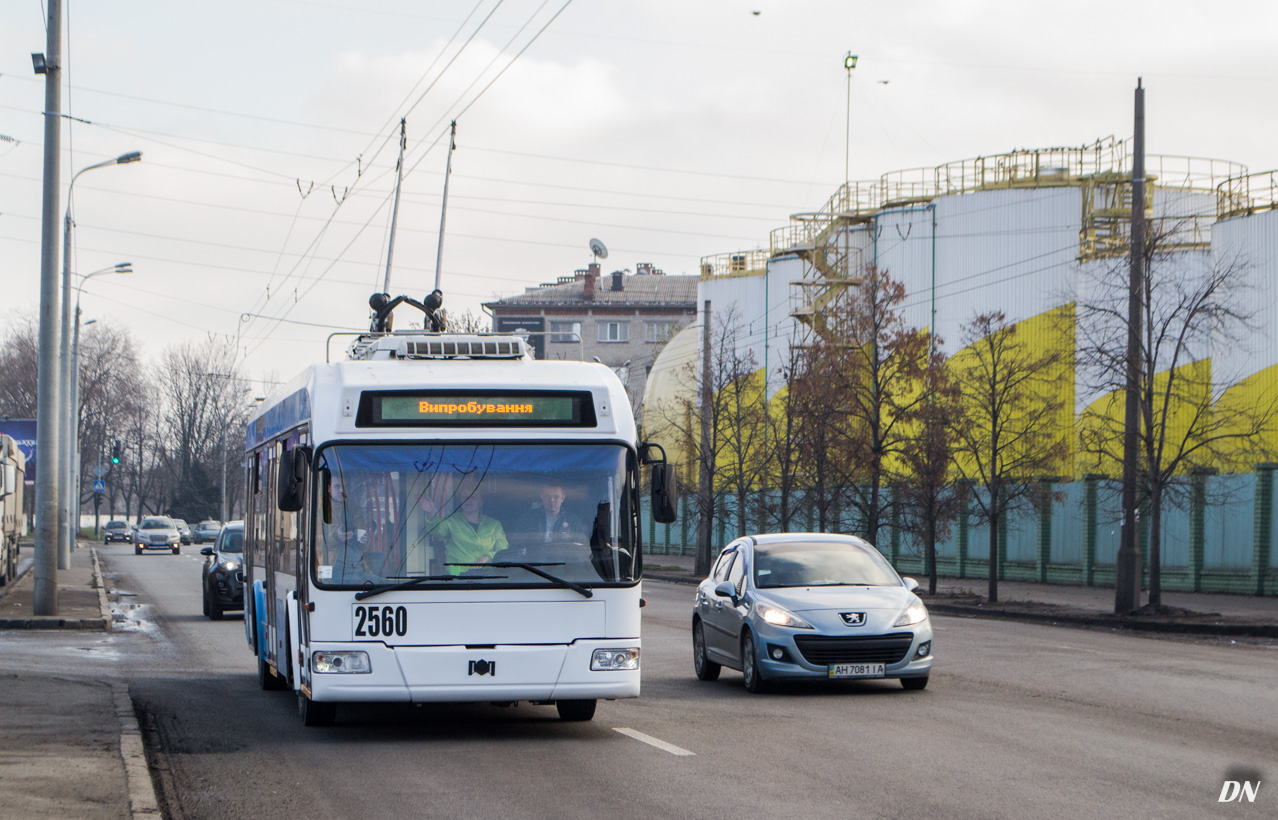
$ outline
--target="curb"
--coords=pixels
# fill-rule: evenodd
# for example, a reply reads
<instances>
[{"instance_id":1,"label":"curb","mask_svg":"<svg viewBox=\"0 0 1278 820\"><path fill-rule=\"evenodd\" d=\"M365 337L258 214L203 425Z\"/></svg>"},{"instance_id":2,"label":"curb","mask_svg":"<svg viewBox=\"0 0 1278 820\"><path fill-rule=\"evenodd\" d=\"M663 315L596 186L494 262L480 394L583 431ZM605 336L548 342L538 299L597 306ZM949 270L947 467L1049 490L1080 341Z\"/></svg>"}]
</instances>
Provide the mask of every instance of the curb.
<instances>
[{"instance_id":1,"label":"curb","mask_svg":"<svg viewBox=\"0 0 1278 820\"><path fill-rule=\"evenodd\" d=\"M0 630L8 629L47 630L95 630L102 631L108 629L108 620L103 618L76 619L53 616L33 616L28 618L16 619L0 619Z\"/></svg>"},{"instance_id":2,"label":"curb","mask_svg":"<svg viewBox=\"0 0 1278 820\"><path fill-rule=\"evenodd\" d=\"M925 598L925 603L930 613L949 616L998 620L1008 620L1062 626L1096 627L1139 632L1153 632L1218 637L1253 637L1278 638L1278 625L1256 624L1202 624L1148 621L1080 615L1066 615L1026 612L1015 612L999 609L975 609L968 607L929 602Z\"/></svg>"},{"instance_id":3,"label":"curb","mask_svg":"<svg viewBox=\"0 0 1278 820\"><path fill-rule=\"evenodd\" d=\"M97 589L100 614L104 622L104 629L110 630L112 623L112 619L100 565L99 556L96 548L90 548L93 561L93 585Z\"/></svg>"},{"instance_id":4,"label":"curb","mask_svg":"<svg viewBox=\"0 0 1278 820\"><path fill-rule=\"evenodd\" d=\"M127 684L117 683L112 686L116 712L120 727L120 752L127 784L131 816L135 818L161 817L157 799L147 763L141 730L132 702Z\"/></svg>"}]
</instances>

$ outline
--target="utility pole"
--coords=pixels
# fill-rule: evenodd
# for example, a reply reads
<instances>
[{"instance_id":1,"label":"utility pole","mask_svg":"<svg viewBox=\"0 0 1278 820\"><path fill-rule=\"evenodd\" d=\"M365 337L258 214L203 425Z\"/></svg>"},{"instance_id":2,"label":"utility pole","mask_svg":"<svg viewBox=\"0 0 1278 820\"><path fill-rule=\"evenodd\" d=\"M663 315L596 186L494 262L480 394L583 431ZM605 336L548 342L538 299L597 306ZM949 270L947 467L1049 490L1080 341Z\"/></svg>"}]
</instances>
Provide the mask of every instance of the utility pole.
<instances>
[{"instance_id":1,"label":"utility pole","mask_svg":"<svg viewBox=\"0 0 1278 820\"><path fill-rule=\"evenodd\" d=\"M713 518L713 502L710 477L713 454L711 447L711 394L712 390L711 373L711 300L705 300L703 314L702 382L701 387L698 506L699 510L695 564L695 573L699 578L708 575L710 568L710 552Z\"/></svg>"},{"instance_id":2,"label":"utility pole","mask_svg":"<svg viewBox=\"0 0 1278 820\"><path fill-rule=\"evenodd\" d=\"M1139 379L1142 368L1141 334L1143 310L1145 177L1144 158L1144 96L1141 81L1139 77L1135 95L1135 114L1133 148L1131 241L1127 332L1124 445L1122 487L1122 504L1123 520L1116 566L1115 614L1126 614L1140 607L1141 561L1136 517L1140 418L1139 395Z\"/></svg>"},{"instance_id":3,"label":"utility pole","mask_svg":"<svg viewBox=\"0 0 1278 820\"><path fill-rule=\"evenodd\" d=\"M58 298L58 246L60 170L60 61L61 21L60 0L48 0L47 42L45 55L32 55L35 71L46 75L43 194L37 410L37 445L39 458L36 493L36 535L34 577L34 610L36 615L58 615L57 577L58 528L61 520L59 497L58 373L56 357L59 329L56 309Z\"/></svg>"}]
</instances>

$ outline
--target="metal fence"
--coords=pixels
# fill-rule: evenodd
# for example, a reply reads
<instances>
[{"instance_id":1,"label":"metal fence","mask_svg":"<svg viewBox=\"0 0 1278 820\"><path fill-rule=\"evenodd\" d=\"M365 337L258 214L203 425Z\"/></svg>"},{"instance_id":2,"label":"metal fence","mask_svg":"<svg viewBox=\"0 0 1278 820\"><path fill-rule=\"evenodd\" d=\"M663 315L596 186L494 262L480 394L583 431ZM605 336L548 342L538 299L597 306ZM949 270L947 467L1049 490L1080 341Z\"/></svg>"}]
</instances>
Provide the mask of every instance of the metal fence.
<instances>
[{"instance_id":1,"label":"metal fence","mask_svg":"<svg viewBox=\"0 0 1278 820\"><path fill-rule=\"evenodd\" d=\"M1260 465L1254 473L1231 475L1197 474L1183 478L1164 502L1162 516L1162 586L1168 591L1206 591L1278 596L1278 535L1273 524L1275 465ZM1000 579L1112 587L1121 526L1120 489L1118 482L1100 476L1074 482L1040 482L1034 500L1004 517L996 546ZM937 545L938 574L959 577L987 577L989 569L989 530L968 507ZM643 540L648 555L694 555L696 538L695 500L685 497L680 500L678 520L672 524L654 524L646 499L642 511ZM889 522L876 545L902 574L921 575L926 567L923 544ZM738 513L735 496L721 495L716 499L716 516L711 539L713 554L737 536ZM754 493L748 498L746 533L769 531L762 511L776 508L775 494ZM828 531L863 534L852 511L835 506ZM815 507L799 493L794 530L816 531ZM1149 515L1142 514L1138 523L1143 569L1147 578L1149 555Z\"/></svg>"}]
</instances>

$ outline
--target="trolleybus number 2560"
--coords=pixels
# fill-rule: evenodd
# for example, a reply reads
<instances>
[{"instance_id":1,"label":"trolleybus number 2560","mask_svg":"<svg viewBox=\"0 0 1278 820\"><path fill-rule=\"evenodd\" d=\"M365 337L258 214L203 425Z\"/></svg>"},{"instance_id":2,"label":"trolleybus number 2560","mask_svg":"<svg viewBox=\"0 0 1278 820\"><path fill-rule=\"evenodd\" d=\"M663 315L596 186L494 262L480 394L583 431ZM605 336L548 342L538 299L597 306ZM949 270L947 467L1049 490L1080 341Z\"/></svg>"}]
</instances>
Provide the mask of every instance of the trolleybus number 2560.
<instances>
[{"instance_id":1,"label":"trolleybus number 2560","mask_svg":"<svg viewBox=\"0 0 1278 820\"><path fill-rule=\"evenodd\" d=\"M356 619L355 632L356 637L405 636L408 630L408 614L405 606L391 606L355 606L354 613Z\"/></svg>"}]
</instances>

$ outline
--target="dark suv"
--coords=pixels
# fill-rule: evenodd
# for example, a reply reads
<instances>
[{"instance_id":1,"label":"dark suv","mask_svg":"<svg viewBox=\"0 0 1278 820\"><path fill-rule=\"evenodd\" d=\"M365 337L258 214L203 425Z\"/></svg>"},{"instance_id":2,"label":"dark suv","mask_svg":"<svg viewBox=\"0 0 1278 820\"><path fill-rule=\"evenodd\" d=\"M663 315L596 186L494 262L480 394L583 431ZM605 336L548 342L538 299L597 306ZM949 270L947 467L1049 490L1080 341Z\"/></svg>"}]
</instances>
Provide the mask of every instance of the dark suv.
<instances>
[{"instance_id":1,"label":"dark suv","mask_svg":"<svg viewBox=\"0 0 1278 820\"><path fill-rule=\"evenodd\" d=\"M221 620L225 610L242 610L244 606L244 587L238 576L242 568L244 526L242 520L228 523L222 528L214 546L201 548L201 554L207 557L201 573L204 614L212 620Z\"/></svg>"},{"instance_id":2,"label":"dark suv","mask_svg":"<svg viewBox=\"0 0 1278 820\"><path fill-rule=\"evenodd\" d=\"M128 542L132 541L133 533L132 528L126 521L120 520L111 520L104 526L103 544L109 544L115 541Z\"/></svg>"}]
</instances>

